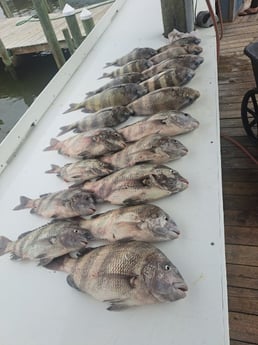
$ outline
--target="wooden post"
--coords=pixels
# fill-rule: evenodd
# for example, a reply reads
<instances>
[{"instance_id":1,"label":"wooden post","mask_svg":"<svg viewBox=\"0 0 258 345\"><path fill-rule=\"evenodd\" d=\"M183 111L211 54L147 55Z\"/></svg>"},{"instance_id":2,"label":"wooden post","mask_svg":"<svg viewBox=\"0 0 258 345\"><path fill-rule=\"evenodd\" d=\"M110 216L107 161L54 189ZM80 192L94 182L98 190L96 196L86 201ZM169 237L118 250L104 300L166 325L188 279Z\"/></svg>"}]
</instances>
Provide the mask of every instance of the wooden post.
<instances>
[{"instance_id":1,"label":"wooden post","mask_svg":"<svg viewBox=\"0 0 258 345\"><path fill-rule=\"evenodd\" d=\"M71 37L68 29L66 28L62 30L63 34L65 38L66 44L67 42L68 49L71 55L74 53L75 49L74 43Z\"/></svg>"},{"instance_id":2,"label":"wooden post","mask_svg":"<svg viewBox=\"0 0 258 345\"><path fill-rule=\"evenodd\" d=\"M52 25L47 12L46 8L44 4L41 0L32 0L35 8L39 17L40 22L48 42L51 51L53 55L58 68L62 68L60 67L65 63L65 59L62 51L57 39Z\"/></svg>"},{"instance_id":3,"label":"wooden post","mask_svg":"<svg viewBox=\"0 0 258 345\"><path fill-rule=\"evenodd\" d=\"M92 15L92 13L88 10L84 8L81 13L80 16L80 18L82 22L86 36L87 36L94 27L95 25Z\"/></svg>"},{"instance_id":4,"label":"wooden post","mask_svg":"<svg viewBox=\"0 0 258 345\"><path fill-rule=\"evenodd\" d=\"M66 0L59 0L58 3L59 1L59 6L62 11L63 9L64 8L66 4Z\"/></svg>"},{"instance_id":5,"label":"wooden post","mask_svg":"<svg viewBox=\"0 0 258 345\"><path fill-rule=\"evenodd\" d=\"M191 32L194 28L193 0L161 0L161 5L163 21L164 31L164 36L167 37L169 32L171 32L174 28L181 32Z\"/></svg>"},{"instance_id":6,"label":"wooden post","mask_svg":"<svg viewBox=\"0 0 258 345\"><path fill-rule=\"evenodd\" d=\"M1 39L0 40L0 55L4 64L6 67L10 67L12 64L12 59L9 54L3 43Z\"/></svg>"},{"instance_id":7,"label":"wooden post","mask_svg":"<svg viewBox=\"0 0 258 345\"><path fill-rule=\"evenodd\" d=\"M75 46L77 49L82 42L83 40L83 37L80 30L75 14L75 12L74 8L67 4L66 4L63 10L63 15L64 15L69 28L75 44Z\"/></svg>"},{"instance_id":8,"label":"wooden post","mask_svg":"<svg viewBox=\"0 0 258 345\"><path fill-rule=\"evenodd\" d=\"M7 0L0 0L0 4L3 10L6 17L9 18L13 17L13 15L6 1Z\"/></svg>"},{"instance_id":9,"label":"wooden post","mask_svg":"<svg viewBox=\"0 0 258 345\"><path fill-rule=\"evenodd\" d=\"M53 12L53 8L52 5L47 1L49 0L43 0L44 4L45 2L45 6L47 9L48 13L49 13Z\"/></svg>"}]
</instances>

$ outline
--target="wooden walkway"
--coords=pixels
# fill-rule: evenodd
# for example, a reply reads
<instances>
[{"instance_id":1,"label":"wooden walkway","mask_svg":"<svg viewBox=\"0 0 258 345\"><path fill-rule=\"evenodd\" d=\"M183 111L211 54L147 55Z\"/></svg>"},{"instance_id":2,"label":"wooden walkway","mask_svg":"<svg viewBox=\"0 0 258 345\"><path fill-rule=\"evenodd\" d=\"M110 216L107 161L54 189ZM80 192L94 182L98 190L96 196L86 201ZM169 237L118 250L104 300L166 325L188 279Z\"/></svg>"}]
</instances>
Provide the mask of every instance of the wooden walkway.
<instances>
[{"instance_id":1,"label":"wooden walkway","mask_svg":"<svg viewBox=\"0 0 258 345\"><path fill-rule=\"evenodd\" d=\"M237 345L258 344L258 167L237 147L225 139L223 135L230 136L243 145L254 157L258 160L258 148L251 144L242 126L240 114L242 97L247 90L255 86L254 78L250 61L243 53L244 47L251 42L258 41L258 14L244 17L239 17L232 23L224 23L224 36L221 42L221 50L219 62L219 91L221 126L221 141L225 228L228 287L230 332L231 345Z\"/></svg>"},{"instance_id":2,"label":"wooden walkway","mask_svg":"<svg viewBox=\"0 0 258 345\"><path fill-rule=\"evenodd\" d=\"M41 25L38 19L32 19L21 25L16 25L17 23L30 18L29 16L27 17L17 17L0 20L0 36L6 48L11 51L13 55L36 53L44 51L49 51L49 47ZM68 27L65 18L59 13L50 14L51 21L58 40L62 48L67 48L62 31L64 28ZM91 10L95 24L98 22L112 4L113 3L108 3L108 4L91 9ZM81 12L77 10L76 15L83 37L85 34L82 23L79 17Z\"/></svg>"}]
</instances>

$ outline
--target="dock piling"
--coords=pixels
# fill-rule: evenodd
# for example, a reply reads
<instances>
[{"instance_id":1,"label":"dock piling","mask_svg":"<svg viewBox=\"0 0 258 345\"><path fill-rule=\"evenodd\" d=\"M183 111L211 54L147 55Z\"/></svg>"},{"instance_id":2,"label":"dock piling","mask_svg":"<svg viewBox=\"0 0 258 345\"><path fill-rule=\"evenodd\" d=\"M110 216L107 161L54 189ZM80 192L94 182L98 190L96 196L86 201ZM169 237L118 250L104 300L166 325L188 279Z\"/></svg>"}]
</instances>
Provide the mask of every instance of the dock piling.
<instances>
[{"instance_id":1,"label":"dock piling","mask_svg":"<svg viewBox=\"0 0 258 345\"><path fill-rule=\"evenodd\" d=\"M62 30L63 34L65 38L66 44L67 42L68 49L71 55L74 53L75 49L74 43L71 36L70 37L70 33L68 29L69 28L66 28Z\"/></svg>"},{"instance_id":2,"label":"dock piling","mask_svg":"<svg viewBox=\"0 0 258 345\"><path fill-rule=\"evenodd\" d=\"M5 47L1 39L0 40L0 57L1 57L3 62L6 67L10 67L12 64L12 59Z\"/></svg>"},{"instance_id":3,"label":"dock piling","mask_svg":"<svg viewBox=\"0 0 258 345\"><path fill-rule=\"evenodd\" d=\"M62 50L57 39L52 25L49 17L47 11L45 4L40 0L32 0L35 8L39 17L40 22L51 50L58 68L61 68L62 66L65 62L65 58L63 54Z\"/></svg>"},{"instance_id":4,"label":"dock piling","mask_svg":"<svg viewBox=\"0 0 258 345\"><path fill-rule=\"evenodd\" d=\"M13 17L13 15L6 1L7 0L0 0L0 4L3 10L6 17L9 18Z\"/></svg>"},{"instance_id":5,"label":"dock piling","mask_svg":"<svg viewBox=\"0 0 258 345\"><path fill-rule=\"evenodd\" d=\"M75 46L77 49L82 42L83 40L83 37L80 30L75 14L75 9L69 5L67 4L66 4L63 10L63 15L64 15L69 28L75 44Z\"/></svg>"},{"instance_id":6,"label":"dock piling","mask_svg":"<svg viewBox=\"0 0 258 345\"><path fill-rule=\"evenodd\" d=\"M87 36L94 27L95 25L92 14L90 11L85 8L81 11L80 18L82 22L86 36Z\"/></svg>"}]
</instances>

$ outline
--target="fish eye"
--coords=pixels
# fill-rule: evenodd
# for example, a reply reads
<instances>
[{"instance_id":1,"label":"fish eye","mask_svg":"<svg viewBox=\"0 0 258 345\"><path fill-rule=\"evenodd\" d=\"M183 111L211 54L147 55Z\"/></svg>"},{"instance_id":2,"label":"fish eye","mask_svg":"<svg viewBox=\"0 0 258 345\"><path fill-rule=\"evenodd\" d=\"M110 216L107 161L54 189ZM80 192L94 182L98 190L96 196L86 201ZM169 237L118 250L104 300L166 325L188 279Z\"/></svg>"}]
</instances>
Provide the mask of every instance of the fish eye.
<instances>
[{"instance_id":1,"label":"fish eye","mask_svg":"<svg viewBox=\"0 0 258 345\"><path fill-rule=\"evenodd\" d=\"M73 230L74 233L78 233L78 230L76 229Z\"/></svg>"},{"instance_id":2,"label":"fish eye","mask_svg":"<svg viewBox=\"0 0 258 345\"><path fill-rule=\"evenodd\" d=\"M171 266L168 264L167 263L164 267L165 272L166 271L170 271L171 270Z\"/></svg>"},{"instance_id":3,"label":"fish eye","mask_svg":"<svg viewBox=\"0 0 258 345\"><path fill-rule=\"evenodd\" d=\"M165 220L166 221L168 221L168 217L166 215Z\"/></svg>"}]
</instances>

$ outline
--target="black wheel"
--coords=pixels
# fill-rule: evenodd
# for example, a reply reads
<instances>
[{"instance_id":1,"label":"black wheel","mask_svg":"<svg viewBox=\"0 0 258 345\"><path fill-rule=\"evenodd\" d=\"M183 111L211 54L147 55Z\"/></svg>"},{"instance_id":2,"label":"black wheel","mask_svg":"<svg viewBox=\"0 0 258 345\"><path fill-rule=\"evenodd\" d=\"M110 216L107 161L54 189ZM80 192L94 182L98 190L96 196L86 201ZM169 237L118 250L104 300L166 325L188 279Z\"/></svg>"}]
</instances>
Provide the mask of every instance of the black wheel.
<instances>
[{"instance_id":1,"label":"black wheel","mask_svg":"<svg viewBox=\"0 0 258 345\"><path fill-rule=\"evenodd\" d=\"M247 91L243 98L241 108L241 114L243 126L248 136L251 140L253 142L258 145L258 88L256 88L251 90Z\"/></svg>"}]
</instances>

